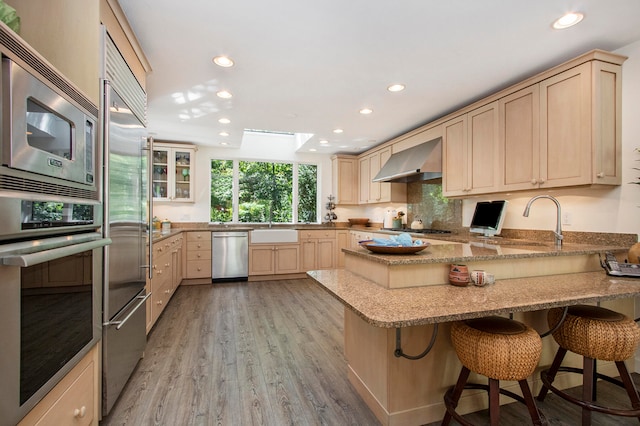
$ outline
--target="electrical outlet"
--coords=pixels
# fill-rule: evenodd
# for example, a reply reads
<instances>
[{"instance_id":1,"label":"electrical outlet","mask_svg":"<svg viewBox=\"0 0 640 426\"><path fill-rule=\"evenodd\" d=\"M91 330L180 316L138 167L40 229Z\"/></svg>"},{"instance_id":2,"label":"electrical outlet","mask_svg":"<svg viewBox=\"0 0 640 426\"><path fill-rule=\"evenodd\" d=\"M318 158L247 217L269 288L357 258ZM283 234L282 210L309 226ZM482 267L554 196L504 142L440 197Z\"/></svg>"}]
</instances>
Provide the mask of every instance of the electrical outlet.
<instances>
[{"instance_id":1,"label":"electrical outlet","mask_svg":"<svg viewBox=\"0 0 640 426\"><path fill-rule=\"evenodd\" d=\"M562 215L562 225L565 225L570 226L572 222L572 214L569 212L564 212Z\"/></svg>"}]
</instances>

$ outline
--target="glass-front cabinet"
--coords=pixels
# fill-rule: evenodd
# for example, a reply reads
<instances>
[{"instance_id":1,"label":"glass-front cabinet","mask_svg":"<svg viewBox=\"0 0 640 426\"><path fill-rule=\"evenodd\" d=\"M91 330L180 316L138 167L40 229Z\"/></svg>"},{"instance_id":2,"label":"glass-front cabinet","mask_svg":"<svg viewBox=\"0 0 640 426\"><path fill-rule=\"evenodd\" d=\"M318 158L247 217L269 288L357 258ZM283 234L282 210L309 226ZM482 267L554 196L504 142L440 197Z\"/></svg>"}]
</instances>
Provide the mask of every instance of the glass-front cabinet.
<instances>
[{"instance_id":1,"label":"glass-front cabinet","mask_svg":"<svg viewBox=\"0 0 640 426\"><path fill-rule=\"evenodd\" d=\"M193 202L194 186L192 178L194 174L195 156L195 146L191 145L171 144L156 142L153 147L152 164L152 188L154 201L187 202Z\"/></svg>"}]
</instances>

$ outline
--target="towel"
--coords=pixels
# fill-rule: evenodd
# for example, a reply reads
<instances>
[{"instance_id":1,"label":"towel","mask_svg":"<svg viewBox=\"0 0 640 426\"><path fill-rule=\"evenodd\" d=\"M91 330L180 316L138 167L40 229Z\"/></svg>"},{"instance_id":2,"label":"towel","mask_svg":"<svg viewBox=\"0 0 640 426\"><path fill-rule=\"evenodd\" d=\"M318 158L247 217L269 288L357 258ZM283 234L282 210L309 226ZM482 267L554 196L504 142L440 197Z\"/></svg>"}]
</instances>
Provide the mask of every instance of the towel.
<instances>
[{"instance_id":1,"label":"towel","mask_svg":"<svg viewBox=\"0 0 640 426\"><path fill-rule=\"evenodd\" d=\"M373 238L373 243L380 246L403 247L418 246L423 244L421 240L417 240L414 242L411 237L409 233L402 233L398 235L391 235L389 239L381 238Z\"/></svg>"}]
</instances>

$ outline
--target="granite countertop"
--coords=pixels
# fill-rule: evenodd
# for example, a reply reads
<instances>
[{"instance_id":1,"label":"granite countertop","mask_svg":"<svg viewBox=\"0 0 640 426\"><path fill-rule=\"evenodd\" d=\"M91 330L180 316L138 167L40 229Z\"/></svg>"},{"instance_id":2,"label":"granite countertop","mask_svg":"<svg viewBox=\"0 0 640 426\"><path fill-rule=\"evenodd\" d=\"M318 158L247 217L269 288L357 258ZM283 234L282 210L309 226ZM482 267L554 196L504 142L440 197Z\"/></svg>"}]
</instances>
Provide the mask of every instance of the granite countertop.
<instances>
[{"instance_id":1,"label":"granite countertop","mask_svg":"<svg viewBox=\"0 0 640 426\"><path fill-rule=\"evenodd\" d=\"M342 270L321 270L307 272L310 277L333 296L371 325L384 328L394 328L453 321L493 315L503 315L512 312L535 311L554 307L640 296L640 279L611 277L602 272L591 272L498 280L494 284L483 287L457 287L449 284L389 290L348 271Z\"/></svg>"},{"instance_id":2,"label":"granite countertop","mask_svg":"<svg viewBox=\"0 0 640 426\"><path fill-rule=\"evenodd\" d=\"M578 244L565 244L560 248L556 248L553 242L549 244L529 241L501 240L500 245L483 243L465 243L437 244L431 245L421 252L406 255L373 253L363 248L342 248L343 252L374 262L390 266L399 265L438 263L461 263L473 261L482 261L504 259L517 259L537 257L546 257L569 256L602 253L607 250L615 253L628 252L629 246Z\"/></svg>"}]
</instances>

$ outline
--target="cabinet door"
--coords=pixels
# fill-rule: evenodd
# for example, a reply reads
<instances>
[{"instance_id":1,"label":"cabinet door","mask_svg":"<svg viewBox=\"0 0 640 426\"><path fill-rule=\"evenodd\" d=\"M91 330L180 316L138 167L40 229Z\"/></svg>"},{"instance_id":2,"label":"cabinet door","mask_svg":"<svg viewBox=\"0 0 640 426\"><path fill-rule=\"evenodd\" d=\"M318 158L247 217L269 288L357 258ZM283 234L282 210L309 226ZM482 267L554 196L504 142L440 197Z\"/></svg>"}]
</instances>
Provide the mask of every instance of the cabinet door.
<instances>
[{"instance_id":1,"label":"cabinet door","mask_svg":"<svg viewBox=\"0 0 640 426\"><path fill-rule=\"evenodd\" d=\"M333 192L336 198L336 204L358 204L358 162L356 158L346 158L337 156L332 158L332 168Z\"/></svg>"},{"instance_id":2,"label":"cabinet door","mask_svg":"<svg viewBox=\"0 0 640 426\"><path fill-rule=\"evenodd\" d=\"M193 172L193 157L194 151L191 149L173 149L173 165L174 172L173 201L185 202L189 201L193 201L192 179L191 179Z\"/></svg>"},{"instance_id":3,"label":"cabinet door","mask_svg":"<svg viewBox=\"0 0 640 426\"><path fill-rule=\"evenodd\" d=\"M499 158L498 149L498 102L492 103L468 113L467 117L468 127L467 133L468 139L468 143L467 152L469 156L468 161L468 194L486 193L495 191L497 186L498 180L497 178L499 170L498 162Z\"/></svg>"},{"instance_id":4,"label":"cabinet door","mask_svg":"<svg viewBox=\"0 0 640 426\"><path fill-rule=\"evenodd\" d=\"M525 190L537 187L540 165L540 148L539 119L540 115L539 104L539 85L536 84L507 96L500 100L499 115L500 130L499 141L499 150L501 170L500 175L500 190Z\"/></svg>"},{"instance_id":5,"label":"cabinet door","mask_svg":"<svg viewBox=\"0 0 640 426\"><path fill-rule=\"evenodd\" d=\"M466 195L467 191L468 171L467 163L468 159L467 144L467 121L466 114L443 123L443 195L450 196Z\"/></svg>"},{"instance_id":6,"label":"cabinet door","mask_svg":"<svg viewBox=\"0 0 640 426\"><path fill-rule=\"evenodd\" d=\"M301 241L300 245L301 251L300 262L301 264L300 269L304 272L317 269L317 262L318 250L317 252L318 244L318 239L306 239Z\"/></svg>"},{"instance_id":7,"label":"cabinet door","mask_svg":"<svg viewBox=\"0 0 640 426\"><path fill-rule=\"evenodd\" d=\"M154 147L152 158L152 189L154 201L168 201L170 196L169 193L171 187L168 180L169 174L169 166L170 152L168 148Z\"/></svg>"},{"instance_id":8,"label":"cabinet door","mask_svg":"<svg viewBox=\"0 0 640 426\"><path fill-rule=\"evenodd\" d=\"M275 267L274 262L275 250L273 246L267 245L269 246L249 246L249 275L271 275L275 273Z\"/></svg>"},{"instance_id":9,"label":"cabinet door","mask_svg":"<svg viewBox=\"0 0 640 426\"><path fill-rule=\"evenodd\" d=\"M279 245L275 247L275 273L280 274L297 273L300 271L299 260L299 245Z\"/></svg>"},{"instance_id":10,"label":"cabinet door","mask_svg":"<svg viewBox=\"0 0 640 426\"><path fill-rule=\"evenodd\" d=\"M621 163L621 99L622 89L621 66L597 61L592 66L594 86L592 109L593 119L593 171L592 182L597 184L620 185L622 172Z\"/></svg>"},{"instance_id":11,"label":"cabinet door","mask_svg":"<svg viewBox=\"0 0 640 426\"><path fill-rule=\"evenodd\" d=\"M332 269L335 267L336 249L336 239L318 239L317 242L317 269Z\"/></svg>"},{"instance_id":12,"label":"cabinet door","mask_svg":"<svg viewBox=\"0 0 640 426\"><path fill-rule=\"evenodd\" d=\"M369 197L368 201L371 203L377 203L382 201L382 183L378 182L373 182L372 179L377 175L380 170L381 166L381 153L378 151L368 156L369 160ZM386 187L387 197L389 197L389 189ZM386 183L385 186L389 186Z\"/></svg>"},{"instance_id":13,"label":"cabinet door","mask_svg":"<svg viewBox=\"0 0 640 426\"><path fill-rule=\"evenodd\" d=\"M350 232L345 230L337 230L336 233L336 242L337 246L336 251L336 268L344 268L345 262L345 255L342 251L342 248L347 248L350 244Z\"/></svg>"},{"instance_id":14,"label":"cabinet door","mask_svg":"<svg viewBox=\"0 0 640 426\"><path fill-rule=\"evenodd\" d=\"M591 63L586 63L545 80L540 83L541 130L540 135L541 148L540 153L540 187L551 187L577 185L590 183L591 177L591 167L590 163L591 155Z\"/></svg>"},{"instance_id":15,"label":"cabinet door","mask_svg":"<svg viewBox=\"0 0 640 426\"><path fill-rule=\"evenodd\" d=\"M370 182L371 183L369 172L369 157L365 157L360 159L359 160L359 173L360 177L359 182L359 204L367 204L369 201Z\"/></svg>"}]
</instances>

